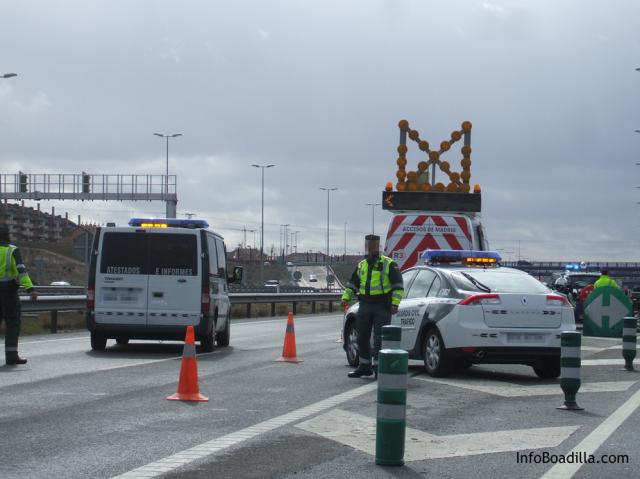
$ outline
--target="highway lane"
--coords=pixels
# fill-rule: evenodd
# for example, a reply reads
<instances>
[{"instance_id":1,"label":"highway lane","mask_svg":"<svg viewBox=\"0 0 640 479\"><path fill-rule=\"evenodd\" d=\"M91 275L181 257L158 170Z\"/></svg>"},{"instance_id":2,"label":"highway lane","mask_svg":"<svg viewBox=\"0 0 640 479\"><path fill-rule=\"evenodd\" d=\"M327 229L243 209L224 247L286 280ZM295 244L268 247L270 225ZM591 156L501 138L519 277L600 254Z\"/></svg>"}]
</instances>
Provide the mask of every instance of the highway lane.
<instances>
[{"instance_id":1,"label":"highway lane","mask_svg":"<svg viewBox=\"0 0 640 479\"><path fill-rule=\"evenodd\" d=\"M30 361L27 368L0 368L0 428L3 432L0 454L0 477L46 477L109 477L189 446L284 412L306 402L308 397L327 397L350 386L343 379L346 372L344 361L336 361L335 352L341 317L337 315L297 317L296 330L299 355L307 360L301 364L283 364L272 361L281 354L286 319L232 323L232 347L201 355L198 359L201 391L210 397L210 402L196 405L166 401L165 397L176 391L182 346L177 343L133 343L125 347L114 345L102 353L90 352L87 334L41 339L26 338L21 349ZM323 380L306 384L315 375ZM331 369L340 370L338 376Z\"/></svg>"},{"instance_id":2,"label":"highway lane","mask_svg":"<svg viewBox=\"0 0 640 479\"><path fill-rule=\"evenodd\" d=\"M550 464L517 465L516 450L566 453L590 437L599 426L639 390L636 375L620 371L619 365L583 367L584 392L595 384L605 392L579 393L578 401L587 410L581 414L555 410L563 402L557 381L539 381L527 366L483 366L456 373L444 381L428 378L414 364L409 389L407 466L390 470L375 467L369 448L374 439L359 445L356 439L367 434L367 423L375 417L375 393L369 380L348 380L344 355L336 341L341 315L296 317L296 332L301 365L274 363L281 351L285 319L233 323L232 346L199 356L200 387L211 401L197 404L168 402L164 397L176 391L181 345L177 343L134 343L126 347L111 345L105 353L90 353L86 333L25 338L22 350L30 357L29 369L0 368L0 477L111 477L145 466L203 444L224 444L223 451L170 469L167 477L414 477L502 477L508 474L535 478L552 469ZM629 454L631 465L583 466L578 477L597 477L601 474L635 474L640 458L632 441L639 416L636 410L604 441L600 451ZM277 418L353 391L354 397L251 436L246 429ZM584 338L583 357L592 360L620 360L619 340ZM244 430L246 439L231 443L229 438Z\"/></svg>"}]
</instances>

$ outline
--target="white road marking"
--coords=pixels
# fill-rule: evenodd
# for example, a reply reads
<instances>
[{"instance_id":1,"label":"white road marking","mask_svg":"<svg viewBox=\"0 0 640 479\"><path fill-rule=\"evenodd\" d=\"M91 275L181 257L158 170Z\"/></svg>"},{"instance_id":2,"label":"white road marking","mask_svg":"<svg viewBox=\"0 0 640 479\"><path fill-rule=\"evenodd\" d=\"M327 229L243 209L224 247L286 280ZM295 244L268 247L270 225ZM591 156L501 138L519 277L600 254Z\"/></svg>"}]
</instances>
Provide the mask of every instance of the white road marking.
<instances>
[{"instance_id":1,"label":"white road marking","mask_svg":"<svg viewBox=\"0 0 640 479\"><path fill-rule=\"evenodd\" d=\"M493 381L481 379L470 379L452 380L421 377L415 377L415 379L467 389L473 390L502 397L520 397L550 395L562 395L563 393L559 384L555 385L524 385L512 384L502 381ZM599 382L583 383L580 388L580 393L605 392L618 392L627 390L637 381L612 381L610 382Z\"/></svg>"},{"instance_id":2,"label":"white road marking","mask_svg":"<svg viewBox=\"0 0 640 479\"><path fill-rule=\"evenodd\" d=\"M378 385L374 382L337 395L302 408L243 429L212 440L130 471L115 477L119 479L142 478L156 477L198 460L265 433L334 407L376 389Z\"/></svg>"},{"instance_id":3,"label":"white road marking","mask_svg":"<svg viewBox=\"0 0 640 479\"><path fill-rule=\"evenodd\" d=\"M640 407L640 391L638 391L619 408L606 419L577 445L567 454L567 457L576 451L587 455L594 454L597 450L620 425ZM579 470L582 465L581 463L570 464L566 463L555 465L544 474L540 479L569 479Z\"/></svg>"},{"instance_id":4,"label":"white road marking","mask_svg":"<svg viewBox=\"0 0 640 479\"><path fill-rule=\"evenodd\" d=\"M596 359L587 359L581 360L581 366L624 366L625 361L622 357L618 358Z\"/></svg>"},{"instance_id":5,"label":"white road marking","mask_svg":"<svg viewBox=\"0 0 640 479\"><path fill-rule=\"evenodd\" d=\"M562 427L550 427L438 436L411 428L406 428L404 461L412 461L524 450L557 447L581 426L564 426ZM296 425L299 428L355 448L371 455L375 455L376 433L376 418L336 409Z\"/></svg>"}]
</instances>

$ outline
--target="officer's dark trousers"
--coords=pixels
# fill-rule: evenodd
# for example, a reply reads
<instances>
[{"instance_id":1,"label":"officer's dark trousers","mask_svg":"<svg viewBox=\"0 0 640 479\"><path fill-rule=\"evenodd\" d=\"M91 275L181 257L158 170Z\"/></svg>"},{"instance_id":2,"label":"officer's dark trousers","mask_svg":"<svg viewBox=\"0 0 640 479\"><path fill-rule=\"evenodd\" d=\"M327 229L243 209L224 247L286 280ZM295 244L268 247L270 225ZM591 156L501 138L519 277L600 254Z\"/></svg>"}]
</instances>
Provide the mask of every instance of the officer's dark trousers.
<instances>
[{"instance_id":1,"label":"officer's dark trousers","mask_svg":"<svg viewBox=\"0 0 640 479\"><path fill-rule=\"evenodd\" d=\"M20 302L19 297L16 291L0 291L0 324L4 319L5 333L5 353L7 358L11 358L17 356L18 352L18 340L20 328Z\"/></svg>"},{"instance_id":2,"label":"officer's dark trousers","mask_svg":"<svg viewBox=\"0 0 640 479\"><path fill-rule=\"evenodd\" d=\"M390 305L387 303L369 303L360 301L356 319L356 325L358 332L358 339L359 361L362 365L371 364L372 354L370 340L372 329L374 333L374 346L373 357L377 360L377 354L381 347L382 337L381 339L382 327L385 325L389 325L391 321Z\"/></svg>"}]
</instances>

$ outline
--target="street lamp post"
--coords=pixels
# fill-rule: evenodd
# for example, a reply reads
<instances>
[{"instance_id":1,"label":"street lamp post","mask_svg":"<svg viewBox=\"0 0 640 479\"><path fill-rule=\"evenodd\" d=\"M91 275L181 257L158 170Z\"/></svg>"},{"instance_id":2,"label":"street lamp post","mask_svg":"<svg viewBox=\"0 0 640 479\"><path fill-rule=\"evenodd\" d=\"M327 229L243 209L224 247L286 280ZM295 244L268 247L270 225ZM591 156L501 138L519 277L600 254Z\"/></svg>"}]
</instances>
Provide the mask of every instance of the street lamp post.
<instances>
[{"instance_id":1,"label":"street lamp post","mask_svg":"<svg viewBox=\"0 0 640 479\"><path fill-rule=\"evenodd\" d=\"M339 189L336 187L320 187L320 190L326 191L327 193L327 233L326 262L330 261L329 260L329 213L330 209L329 198L330 192Z\"/></svg>"},{"instance_id":2,"label":"street lamp post","mask_svg":"<svg viewBox=\"0 0 640 479\"><path fill-rule=\"evenodd\" d=\"M167 135L160 133L154 133L154 135L162 138L166 138L166 161L165 184L165 189L167 217L170 218L176 218L175 205L174 203L172 209L170 202L168 198L169 190L168 186L169 176L169 138L175 138L183 135L180 133L169 134Z\"/></svg>"},{"instance_id":3,"label":"street lamp post","mask_svg":"<svg viewBox=\"0 0 640 479\"><path fill-rule=\"evenodd\" d=\"M264 260L263 256L264 236L264 172L265 168L270 168L276 166L273 164L263 165L253 164L250 166L262 169L261 170L261 215L260 244L260 276L261 284L264 284Z\"/></svg>"},{"instance_id":4,"label":"street lamp post","mask_svg":"<svg viewBox=\"0 0 640 479\"><path fill-rule=\"evenodd\" d=\"M367 203L366 206L371 206L372 214L372 234L375 234L375 207L381 205L378 203Z\"/></svg>"}]
</instances>

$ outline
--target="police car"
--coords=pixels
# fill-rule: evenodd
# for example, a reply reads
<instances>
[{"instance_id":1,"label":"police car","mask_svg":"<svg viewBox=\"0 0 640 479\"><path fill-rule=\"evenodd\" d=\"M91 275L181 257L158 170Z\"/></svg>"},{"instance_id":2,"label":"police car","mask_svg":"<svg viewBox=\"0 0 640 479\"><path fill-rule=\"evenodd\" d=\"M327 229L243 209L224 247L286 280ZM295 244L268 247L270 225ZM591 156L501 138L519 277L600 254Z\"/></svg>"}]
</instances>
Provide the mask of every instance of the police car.
<instances>
[{"instance_id":1,"label":"police car","mask_svg":"<svg viewBox=\"0 0 640 479\"><path fill-rule=\"evenodd\" d=\"M530 365L540 378L557 378L560 374L560 332L575 330L573 309L565 296L555 293L524 271L499 266L501 258L497 252L466 250L428 250L421 255L426 264L403 271L405 295L391 324L402 326L402 348L408 351L411 359L423 360L427 373L433 376L445 376L457 367L462 368L481 363L501 363ZM358 304L347 310L344 320L344 346L349 364L354 366L358 363L356 316Z\"/></svg>"},{"instance_id":2,"label":"police car","mask_svg":"<svg viewBox=\"0 0 640 479\"><path fill-rule=\"evenodd\" d=\"M130 339L157 339L184 340L186 327L192 324L196 337L204 351L212 351L215 341L220 347L229 345L230 333L228 283L241 281L243 268L235 267L232 275L228 276L225 244L221 236L208 229L208 222L200 219L161 219L133 218L127 227L112 227L98 228L94 237L87 287L87 325L91 335L91 347L95 350L105 350L107 339L114 338L118 344L127 344Z\"/></svg>"}]
</instances>

